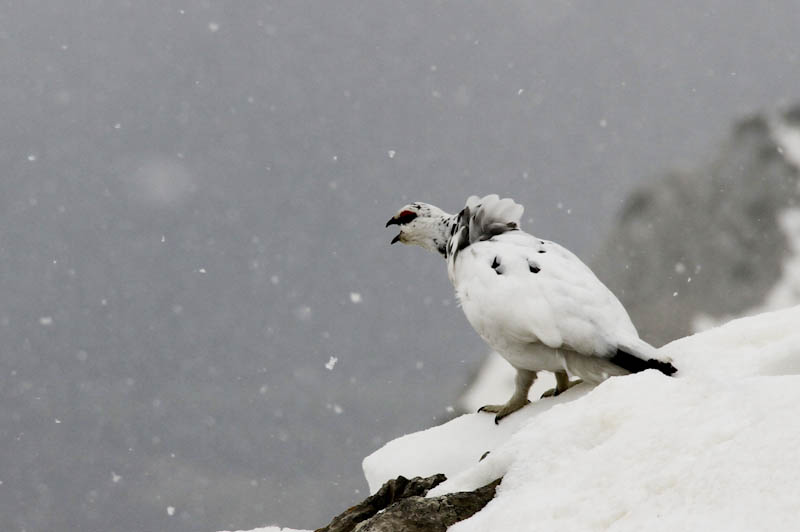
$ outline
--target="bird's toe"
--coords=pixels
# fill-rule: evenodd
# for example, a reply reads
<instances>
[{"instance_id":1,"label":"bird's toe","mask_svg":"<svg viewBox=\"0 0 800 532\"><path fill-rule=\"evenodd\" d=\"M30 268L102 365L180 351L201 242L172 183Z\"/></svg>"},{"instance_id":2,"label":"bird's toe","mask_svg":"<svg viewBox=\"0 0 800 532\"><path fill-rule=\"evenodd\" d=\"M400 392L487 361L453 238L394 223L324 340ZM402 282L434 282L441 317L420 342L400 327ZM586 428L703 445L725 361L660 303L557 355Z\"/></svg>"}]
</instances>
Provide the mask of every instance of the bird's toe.
<instances>
[{"instance_id":1,"label":"bird's toe","mask_svg":"<svg viewBox=\"0 0 800 532\"><path fill-rule=\"evenodd\" d=\"M530 403L530 401L526 400L523 402L512 402L502 405L485 405L477 411L480 412L495 413L495 424L499 424L502 419L515 412Z\"/></svg>"},{"instance_id":2,"label":"bird's toe","mask_svg":"<svg viewBox=\"0 0 800 532\"><path fill-rule=\"evenodd\" d=\"M540 398L542 399L550 397L554 397L558 395L559 391L555 388L553 388L546 391L542 394Z\"/></svg>"}]
</instances>

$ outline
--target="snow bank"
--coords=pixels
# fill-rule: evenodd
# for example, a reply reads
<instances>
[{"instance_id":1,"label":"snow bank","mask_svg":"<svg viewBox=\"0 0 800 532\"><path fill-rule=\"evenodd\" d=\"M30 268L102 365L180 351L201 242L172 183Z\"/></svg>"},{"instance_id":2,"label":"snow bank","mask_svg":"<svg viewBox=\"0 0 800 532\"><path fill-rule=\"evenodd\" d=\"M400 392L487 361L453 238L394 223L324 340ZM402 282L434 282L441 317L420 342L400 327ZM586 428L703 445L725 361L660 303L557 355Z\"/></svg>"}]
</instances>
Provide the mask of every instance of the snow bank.
<instances>
[{"instance_id":1,"label":"snow bank","mask_svg":"<svg viewBox=\"0 0 800 532\"><path fill-rule=\"evenodd\" d=\"M556 405L577 399L589 391L589 386L580 385L572 388L566 393L547 401L536 402L504 419L499 425L495 425L493 414L479 413L463 415L445 424L419 432L406 435L389 442L363 460L363 468L371 493L375 492L388 480L401 475L411 478L415 476L428 476L442 472L449 478L477 463L486 451L493 450L506 441L530 419ZM499 399L501 403L509 398Z\"/></svg>"},{"instance_id":2,"label":"snow bank","mask_svg":"<svg viewBox=\"0 0 800 532\"><path fill-rule=\"evenodd\" d=\"M312 531L292 529L288 528L283 528L276 526L269 526L262 528L254 529L246 532L313 532ZM237 531L240 532L244 532L246 531Z\"/></svg>"},{"instance_id":3,"label":"snow bank","mask_svg":"<svg viewBox=\"0 0 800 532\"><path fill-rule=\"evenodd\" d=\"M453 532L563 530L793 530L800 510L800 347L800 307L737 320L715 329L679 340L662 348L680 369L675 379L653 372L611 379L597 387L577 386L558 398L535 402L495 426L491 415L467 414L439 427L397 438L364 460L364 470L372 492L388 479L401 474L409 477L444 472L450 479L430 492L429 496L477 488L501 476L505 477L494 500L475 516L450 528ZM478 461L486 450L492 451L484 460Z\"/></svg>"}]
</instances>

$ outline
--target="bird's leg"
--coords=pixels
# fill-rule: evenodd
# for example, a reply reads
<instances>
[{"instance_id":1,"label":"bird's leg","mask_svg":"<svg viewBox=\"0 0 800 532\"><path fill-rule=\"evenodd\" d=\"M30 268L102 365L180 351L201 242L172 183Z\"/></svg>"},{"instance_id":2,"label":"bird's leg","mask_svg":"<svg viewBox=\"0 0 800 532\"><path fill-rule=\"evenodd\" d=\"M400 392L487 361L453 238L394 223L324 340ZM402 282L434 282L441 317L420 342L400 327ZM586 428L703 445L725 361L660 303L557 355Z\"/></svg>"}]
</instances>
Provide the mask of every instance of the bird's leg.
<instances>
[{"instance_id":1,"label":"bird's leg","mask_svg":"<svg viewBox=\"0 0 800 532\"><path fill-rule=\"evenodd\" d=\"M517 368L517 372L515 380L515 391L509 401L503 405L486 405L480 408L477 412L485 412L496 413L495 419L495 423L498 424L500 420L512 413L520 409L529 403L528 396L529 390L536 378L536 372Z\"/></svg>"},{"instance_id":2,"label":"bird's leg","mask_svg":"<svg viewBox=\"0 0 800 532\"><path fill-rule=\"evenodd\" d=\"M582 383L580 379L571 382L568 375L564 370L559 372L555 372L556 382L556 387L547 391L542 394L541 398L552 397L557 396L575 385Z\"/></svg>"}]
</instances>

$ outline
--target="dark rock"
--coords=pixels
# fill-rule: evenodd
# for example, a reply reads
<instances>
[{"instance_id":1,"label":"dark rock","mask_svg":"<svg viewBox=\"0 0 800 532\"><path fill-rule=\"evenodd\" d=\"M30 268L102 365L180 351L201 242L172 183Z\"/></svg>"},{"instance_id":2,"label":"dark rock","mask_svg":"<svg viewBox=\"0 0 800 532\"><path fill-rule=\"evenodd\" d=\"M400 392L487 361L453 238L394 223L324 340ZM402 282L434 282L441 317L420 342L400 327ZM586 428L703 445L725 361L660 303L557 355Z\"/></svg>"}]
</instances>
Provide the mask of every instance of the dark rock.
<instances>
[{"instance_id":1,"label":"dark rock","mask_svg":"<svg viewBox=\"0 0 800 532\"><path fill-rule=\"evenodd\" d=\"M410 480L401 476L387 482L373 495L333 519L330 524L315 532L443 532L451 525L473 515L481 509L493 498L500 479L474 491L455 493L427 499L423 496L431 489L445 480L445 476L441 474L426 478L416 477Z\"/></svg>"}]
</instances>

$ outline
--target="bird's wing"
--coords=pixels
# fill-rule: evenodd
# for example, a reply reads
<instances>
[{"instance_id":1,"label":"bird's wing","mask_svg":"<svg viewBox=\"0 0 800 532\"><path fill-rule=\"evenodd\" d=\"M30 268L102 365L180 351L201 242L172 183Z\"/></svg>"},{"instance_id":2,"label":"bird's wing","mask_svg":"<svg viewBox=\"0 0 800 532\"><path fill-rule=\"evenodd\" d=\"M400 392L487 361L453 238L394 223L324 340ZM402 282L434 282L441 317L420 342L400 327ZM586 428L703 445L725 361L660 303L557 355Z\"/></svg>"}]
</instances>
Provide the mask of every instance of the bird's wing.
<instances>
[{"instance_id":1,"label":"bird's wing","mask_svg":"<svg viewBox=\"0 0 800 532\"><path fill-rule=\"evenodd\" d=\"M606 357L611 357L620 346L629 345L637 348L636 355L649 345L639 339L636 330L622 304L579 258L558 244L542 240L521 231L511 231L484 241L475 242L462 250L453 265L452 277L460 302L470 322L484 338L510 338L527 342L539 341L552 348L568 348L582 354Z\"/></svg>"}]
</instances>

